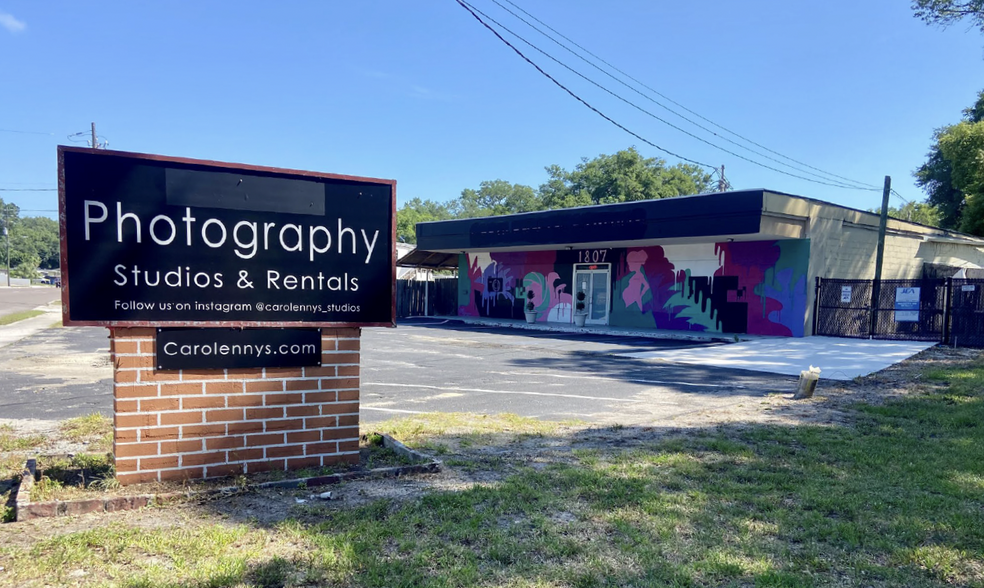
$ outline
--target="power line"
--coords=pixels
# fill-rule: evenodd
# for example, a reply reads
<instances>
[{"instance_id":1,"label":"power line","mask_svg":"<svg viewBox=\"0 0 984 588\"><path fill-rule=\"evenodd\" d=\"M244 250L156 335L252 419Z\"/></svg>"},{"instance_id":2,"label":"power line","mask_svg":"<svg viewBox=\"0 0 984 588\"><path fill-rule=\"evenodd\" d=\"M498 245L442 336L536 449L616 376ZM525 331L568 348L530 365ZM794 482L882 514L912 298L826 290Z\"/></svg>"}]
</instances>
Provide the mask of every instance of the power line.
<instances>
[{"instance_id":1,"label":"power line","mask_svg":"<svg viewBox=\"0 0 984 588\"><path fill-rule=\"evenodd\" d=\"M54 136L54 133L43 132L33 131L28 131L9 129L0 129L0 132L20 134L43 135Z\"/></svg>"},{"instance_id":2,"label":"power line","mask_svg":"<svg viewBox=\"0 0 984 588\"><path fill-rule=\"evenodd\" d=\"M511 10L507 7L503 6L498 0L490 0L495 4L528 26L553 42L585 63L594 68L603 74L649 101L657 105L682 119L687 122L708 133L719 139L720 139L747 151L783 166L788 167L802 173L827 181L831 181L831 178L825 176L840 177L824 172L825 175L817 174L800 168L750 148L740 143L718 133L683 115L649 96L605 70L568 47ZM873 187L873 185L863 183L851 180L847 180L852 183L865 187ZM650 113L646 113L678 130L682 130L656 117ZM617 71L621 71L604 61L602 61ZM516 7L520 10L527 14L523 9ZM580 46L572 41L570 42L580 47ZM514 3L510 2L513 6L517 6ZM548 29L550 27L544 24ZM546 55L552 59L552 56ZM554 58L554 61L560 62ZM535 49L539 50L538 48L534 46ZM524 40L528 44L533 45ZM517 34L509 31L512 34ZM837 183L844 183L842 182L834 182ZM563 36L558 33L556 34ZM531 18L536 18L531 16ZM543 22L538 20L538 22Z\"/></svg>"},{"instance_id":3,"label":"power line","mask_svg":"<svg viewBox=\"0 0 984 588\"><path fill-rule=\"evenodd\" d=\"M468 4L460 0L454 0L468 12L480 23L540 73L592 111L619 128L647 144L661 151L679 159L698 165L710 168L715 167L708 164L684 157L661 147L630 130L603 113L576 94L547 73L504 38L494 29L479 17Z\"/></svg>"},{"instance_id":4,"label":"power line","mask_svg":"<svg viewBox=\"0 0 984 588\"><path fill-rule=\"evenodd\" d=\"M797 164L816 171L828 176L877 190L882 189L877 186L828 172L780 153L756 142L711 120L675 101L627 73L600 57L547 24L510 0L504 0L532 19L605 65L651 92L691 114L720 129L770 153ZM496 0L491 0L496 4L538 32L595 68L642 95L639 91L600 68L566 46L551 37L503 6ZM732 141L700 125L647 96L646 98L694 125L723 139L768 159L776 160L755 151ZM784 165L795 168L784 163L776 161Z\"/></svg>"},{"instance_id":5,"label":"power line","mask_svg":"<svg viewBox=\"0 0 984 588\"><path fill-rule=\"evenodd\" d=\"M109 146L109 142L104 136L95 134L95 123L92 123L91 131L82 131L71 134L67 136L67 140L77 143L85 142L90 147L97 149L104 149Z\"/></svg>"},{"instance_id":6,"label":"power line","mask_svg":"<svg viewBox=\"0 0 984 588\"><path fill-rule=\"evenodd\" d=\"M507 32L561 66L610 95L670 127L686 135L732 156L769 170L795 178L823 185L845 189L875 191L880 189L847 185L841 182L836 183L827 181L813 179L785 171L746 157L711 142L667 121L587 77L554 57L500 23L480 10L469 5L461 0L456 0L462 5L475 10L471 13L490 30L495 31L474 13L477 12ZM513 49L545 75L548 75L524 55L510 45ZM506 42L501 36L496 33L497 37Z\"/></svg>"},{"instance_id":7,"label":"power line","mask_svg":"<svg viewBox=\"0 0 984 588\"><path fill-rule=\"evenodd\" d=\"M915 201L911 201L907 199L903 196L896 190L893 188L891 191L892 195L893 194L903 202L907 205L912 204L920 204L920 202Z\"/></svg>"},{"instance_id":8,"label":"power line","mask_svg":"<svg viewBox=\"0 0 984 588\"><path fill-rule=\"evenodd\" d=\"M42 192L57 191L57 188L0 188L0 191L7 192Z\"/></svg>"}]
</instances>

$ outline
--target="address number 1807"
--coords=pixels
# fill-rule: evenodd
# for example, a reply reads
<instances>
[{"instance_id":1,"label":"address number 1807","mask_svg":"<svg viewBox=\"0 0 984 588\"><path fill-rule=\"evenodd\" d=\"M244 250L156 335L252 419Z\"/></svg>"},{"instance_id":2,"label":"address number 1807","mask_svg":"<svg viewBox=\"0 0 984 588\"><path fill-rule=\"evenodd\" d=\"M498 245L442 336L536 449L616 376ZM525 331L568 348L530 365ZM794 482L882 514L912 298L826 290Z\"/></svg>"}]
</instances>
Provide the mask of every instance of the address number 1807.
<instances>
[{"instance_id":1,"label":"address number 1807","mask_svg":"<svg viewBox=\"0 0 984 588\"><path fill-rule=\"evenodd\" d=\"M578 251L578 263L598 263L605 262L607 253L607 250L599 250L584 250Z\"/></svg>"}]
</instances>

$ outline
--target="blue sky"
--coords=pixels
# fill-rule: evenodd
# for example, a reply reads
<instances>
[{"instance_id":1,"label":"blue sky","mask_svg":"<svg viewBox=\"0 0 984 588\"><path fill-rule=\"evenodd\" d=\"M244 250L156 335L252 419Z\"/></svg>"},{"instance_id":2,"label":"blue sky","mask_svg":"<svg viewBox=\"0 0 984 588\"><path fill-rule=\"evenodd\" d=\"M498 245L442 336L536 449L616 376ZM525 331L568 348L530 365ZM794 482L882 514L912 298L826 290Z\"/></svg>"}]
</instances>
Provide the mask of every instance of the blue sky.
<instances>
[{"instance_id":1,"label":"blue sky","mask_svg":"<svg viewBox=\"0 0 984 588\"><path fill-rule=\"evenodd\" d=\"M0 0L0 130L0 189L56 188L56 144L72 144L67 135L88 131L91 120L113 149L395 179L400 204L413 197L446 201L486 180L499 179L536 186L548 179L543 167L554 163L571 170L581 159L636 146L642 154L678 161L618 129L568 96L507 48L453 0L366 0L355 2L49 2ZM512 0L539 19L676 102L775 151L821 169L880 187L886 174L905 198L922 199L910 173L924 161L934 128L956 121L984 86L984 35L962 24L942 31L915 19L906 0L839 0L800 2L769 0L686 2L618 0ZM672 129L590 85L520 43L523 51L592 105L651 142L692 159L725 167L734 188L768 188L866 209L880 205L880 192L847 190L814 184L758 167ZM738 153L775 165L708 135L582 64L487 0L468 1L552 54L665 119ZM0 197L31 211L57 209L56 192L2 191Z\"/></svg>"}]
</instances>

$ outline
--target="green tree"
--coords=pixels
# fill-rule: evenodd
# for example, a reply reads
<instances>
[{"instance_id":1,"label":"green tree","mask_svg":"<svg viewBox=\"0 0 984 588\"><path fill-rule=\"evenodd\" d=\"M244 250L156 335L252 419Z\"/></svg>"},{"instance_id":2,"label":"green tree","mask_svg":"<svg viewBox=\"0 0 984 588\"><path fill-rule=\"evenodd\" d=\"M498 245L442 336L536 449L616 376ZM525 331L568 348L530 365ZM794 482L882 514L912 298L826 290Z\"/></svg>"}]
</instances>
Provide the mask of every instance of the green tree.
<instances>
[{"instance_id":1,"label":"green tree","mask_svg":"<svg viewBox=\"0 0 984 588\"><path fill-rule=\"evenodd\" d=\"M12 252L11 257L16 264L11 268L11 278L21 278L34 279L38 277L38 268L41 261L39 256L33 253L21 255L19 259L14 257Z\"/></svg>"},{"instance_id":2,"label":"green tree","mask_svg":"<svg viewBox=\"0 0 984 588\"><path fill-rule=\"evenodd\" d=\"M952 171L951 176L953 187L963 195L965 204L959 227L961 231L984 237L984 121L970 123L965 121L948 128L939 137L938 146L942 157L948 162Z\"/></svg>"},{"instance_id":3,"label":"green tree","mask_svg":"<svg viewBox=\"0 0 984 588\"><path fill-rule=\"evenodd\" d=\"M406 243L416 243L416 223L440 220L446 220L454 218L447 205L430 200L423 200L415 197L397 210L397 239Z\"/></svg>"},{"instance_id":4,"label":"green tree","mask_svg":"<svg viewBox=\"0 0 984 588\"><path fill-rule=\"evenodd\" d=\"M936 207L924 202L909 202L900 208L890 207L888 211L888 215L893 218L909 221L935 227L940 227L940 212ZM880 213L879 209L869 209L869 212Z\"/></svg>"},{"instance_id":5,"label":"green tree","mask_svg":"<svg viewBox=\"0 0 984 588\"><path fill-rule=\"evenodd\" d=\"M921 19L927 23L945 27L955 23L965 18L969 18L973 25L984 32L984 0L913 0L912 5L916 17Z\"/></svg>"},{"instance_id":6,"label":"green tree","mask_svg":"<svg viewBox=\"0 0 984 588\"><path fill-rule=\"evenodd\" d=\"M511 183L499 179L492 181L482 181L478 190L466 189L462 191L460 198L452 202L450 207L457 218L468 218L486 216L495 216L541 210L542 206L541 202L533 188L525 185Z\"/></svg>"},{"instance_id":7,"label":"green tree","mask_svg":"<svg viewBox=\"0 0 984 588\"><path fill-rule=\"evenodd\" d=\"M696 165L684 164L668 166L664 160L656 158L644 158L634 147L609 155L602 154L591 160L585 158L570 173L556 165L546 168L551 179L539 188L544 208L561 208L589 204L603 204L674 197L705 192L711 187L711 176Z\"/></svg>"},{"instance_id":8,"label":"green tree","mask_svg":"<svg viewBox=\"0 0 984 588\"><path fill-rule=\"evenodd\" d=\"M58 222L46 217L25 217L20 220L17 229L17 236L29 246L30 250L39 257L39 267L43 269L54 269L60 267L60 251Z\"/></svg>"},{"instance_id":9,"label":"green tree","mask_svg":"<svg viewBox=\"0 0 984 588\"><path fill-rule=\"evenodd\" d=\"M590 160L584 157L572 172L555 164L545 168L550 179L536 190L529 186L511 183L500 179L481 182L478 189L464 189L459 197L445 204L413 198L397 211L397 236L405 242L416 243L416 223L429 221L503 215L551 209L671 197L706 192L712 187L711 176L697 166L682 164L667 166L663 159L642 157L634 147L609 155L602 155Z\"/></svg>"},{"instance_id":10,"label":"green tree","mask_svg":"<svg viewBox=\"0 0 984 588\"><path fill-rule=\"evenodd\" d=\"M974 125L984 121L984 91L981 91L973 107L963 110L963 121L957 125L947 126L934 131L933 139L934 143L927 156L927 161L914 172L916 183L927 193L927 202L938 209L940 215L939 226L948 229L960 229L967 201L967 195L954 180L954 160L943 153L940 146L948 141L947 137L955 132L956 128L962 125ZM951 155L958 153L967 153L952 145L950 151Z\"/></svg>"},{"instance_id":11,"label":"green tree","mask_svg":"<svg viewBox=\"0 0 984 588\"><path fill-rule=\"evenodd\" d=\"M0 229L0 236L3 240L0 244L0 267L5 269L8 265L7 254L9 237L9 246L11 275L15 276L19 273L12 268L24 268L23 273L33 275L37 268L52 269L59 267L60 252L58 222L45 217L20 217L20 208L11 203L6 203L0 198L0 226L7 229L7 237L1 237L4 230Z\"/></svg>"}]
</instances>

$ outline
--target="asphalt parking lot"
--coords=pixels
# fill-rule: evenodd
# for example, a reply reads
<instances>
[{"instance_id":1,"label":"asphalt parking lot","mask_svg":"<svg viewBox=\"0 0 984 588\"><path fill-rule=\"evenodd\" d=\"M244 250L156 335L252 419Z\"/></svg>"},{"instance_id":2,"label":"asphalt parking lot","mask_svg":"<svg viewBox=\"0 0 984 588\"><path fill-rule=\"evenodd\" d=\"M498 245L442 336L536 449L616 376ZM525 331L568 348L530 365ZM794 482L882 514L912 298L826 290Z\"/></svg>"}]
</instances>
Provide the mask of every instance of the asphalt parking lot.
<instances>
[{"instance_id":1,"label":"asphalt parking lot","mask_svg":"<svg viewBox=\"0 0 984 588\"><path fill-rule=\"evenodd\" d=\"M362 365L362 422L374 422L398 415L420 412L471 412L489 414L506 412L549 420L580 420L594 423L659 424L683 414L746 402L773 392L791 392L795 378L735 370L645 362L622 356L645 349L693 348L709 344L613 336L546 333L424 320L410 321L396 329L368 329L364 331Z\"/></svg>"},{"instance_id":2,"label":"asphalt parking lot","mask_svg":"<svg viewBox=\"0 0 984 588\"><path fill-rule=\"evenodd\" d=\"M362 422L372 423L400 415L430 412L510 413L550 420L579 420L595 423L662 424L680 415L742 403L772 392L791 392L794 378L736 370L641 361L623 356L640 350L686 348L707 344L610 336L548 333L466 325L456 321L410 320L393 329L363 329L362 354ZM57 420L94 412L112 415L112 377L106 328L48 328L0 349L0 419L34 419Z\"/></svg>"}]
</instances>

